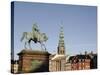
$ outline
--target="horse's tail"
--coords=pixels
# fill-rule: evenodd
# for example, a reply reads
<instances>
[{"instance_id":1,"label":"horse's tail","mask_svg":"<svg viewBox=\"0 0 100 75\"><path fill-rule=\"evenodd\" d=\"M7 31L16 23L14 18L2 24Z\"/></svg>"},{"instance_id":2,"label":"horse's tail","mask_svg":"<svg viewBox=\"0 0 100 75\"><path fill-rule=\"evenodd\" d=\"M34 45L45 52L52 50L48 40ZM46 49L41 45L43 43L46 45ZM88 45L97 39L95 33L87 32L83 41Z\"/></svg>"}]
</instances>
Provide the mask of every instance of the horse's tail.
<instances>
[{"instance_id":1,"label":"horse's tail","mask_svg":"<svg viewBox=\"0 0 100 75\"><path fill-rule=\"evenodd\" d=\"M20 41L22 42L27 32L23 32L23 33L22 37Z\"/></svg>"}]
</instances>

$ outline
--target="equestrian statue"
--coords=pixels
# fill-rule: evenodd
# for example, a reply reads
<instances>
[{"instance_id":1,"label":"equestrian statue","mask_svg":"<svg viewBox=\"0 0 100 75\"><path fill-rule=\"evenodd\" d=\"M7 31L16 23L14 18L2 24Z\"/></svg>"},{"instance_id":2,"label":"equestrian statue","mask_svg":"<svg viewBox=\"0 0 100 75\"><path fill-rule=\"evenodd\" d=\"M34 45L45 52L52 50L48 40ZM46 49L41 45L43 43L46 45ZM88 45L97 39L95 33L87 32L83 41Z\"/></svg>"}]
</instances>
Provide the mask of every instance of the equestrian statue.
<instances>
[{"instance_id":1,"label":"equestrian statue","mask_svg":"<svg viewBox=\"0 0 100 75\"><path fill-rule=\"evenodd\" d=\"M30 44L32 40L34 43L40 43L42 50L46 50L46 48L44 42L45 42L49 39L48 38L45 33L41 33L39 29L37 24L35 23L34 25L33 23L32 32L23 32L23 34L21 40L22 42L24 39L24 46L26 50L28 45L30 49L32 49Z\"/></svg>"}]
</instances>

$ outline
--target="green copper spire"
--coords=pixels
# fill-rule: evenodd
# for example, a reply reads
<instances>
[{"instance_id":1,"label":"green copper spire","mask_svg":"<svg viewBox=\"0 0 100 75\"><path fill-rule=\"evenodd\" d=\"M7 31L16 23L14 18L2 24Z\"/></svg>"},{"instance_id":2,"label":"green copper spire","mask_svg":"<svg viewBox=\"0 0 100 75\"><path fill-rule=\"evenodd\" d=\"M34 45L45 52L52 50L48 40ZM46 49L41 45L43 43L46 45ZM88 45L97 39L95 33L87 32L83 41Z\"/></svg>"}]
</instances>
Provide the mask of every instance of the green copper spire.
<instances>
[{"instance_id":1,"label":"green copper spire","mask_svg":"<svg viewBox=\"0 0 100 75\"><path fill-rule=\"evenodd\" d=\"M63 26L61 26L60 29L59 39L58 48L58 54L65 54L65 50L64 37Z\"/></svg>"}]
</instances>

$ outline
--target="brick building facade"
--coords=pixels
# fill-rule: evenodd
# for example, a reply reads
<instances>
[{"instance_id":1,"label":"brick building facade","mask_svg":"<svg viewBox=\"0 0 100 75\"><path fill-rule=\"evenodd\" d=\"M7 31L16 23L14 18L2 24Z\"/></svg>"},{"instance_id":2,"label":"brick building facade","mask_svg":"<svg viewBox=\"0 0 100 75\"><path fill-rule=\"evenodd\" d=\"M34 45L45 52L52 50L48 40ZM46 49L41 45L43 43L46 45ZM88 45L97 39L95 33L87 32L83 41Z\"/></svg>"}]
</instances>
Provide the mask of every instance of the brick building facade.
<instances>
[{"instance_id":1,"label":"brick building facade","mask_svg":"<svg viewBox=\"0 0 100 75\"><path fill-rule=\"evenodd\" d=\"M88 53L88 55L86 51L85 54L83 54L72 56L69 58L69 62L71 63L71 70L84 70L85 68L85 70L89 69L93 69L97 68L97 54L92 53Z\"/></svg>"}]
</instances>

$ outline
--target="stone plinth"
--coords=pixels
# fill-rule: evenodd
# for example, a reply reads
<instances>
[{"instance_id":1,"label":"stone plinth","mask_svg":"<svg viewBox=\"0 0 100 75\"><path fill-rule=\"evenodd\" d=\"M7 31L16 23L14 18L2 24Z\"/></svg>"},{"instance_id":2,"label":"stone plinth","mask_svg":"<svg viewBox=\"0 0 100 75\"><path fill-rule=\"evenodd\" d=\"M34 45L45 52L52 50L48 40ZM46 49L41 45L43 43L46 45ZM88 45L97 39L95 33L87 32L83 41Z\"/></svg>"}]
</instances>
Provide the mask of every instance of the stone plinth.
<instances>
[{"instance_id":1,"label":"stone plinth","mask_svg":"<svg viewBox=\"0 0 100 75\"><path fill-rule=\"evenodd\" d=\"M19 58L19 68L18 69L19 73L26 73L39 72L48 72L49 70L49 56L50 54L46 51L30 50L22 50L19 54L18 52Z\"/></svg>"}]
</instances>

